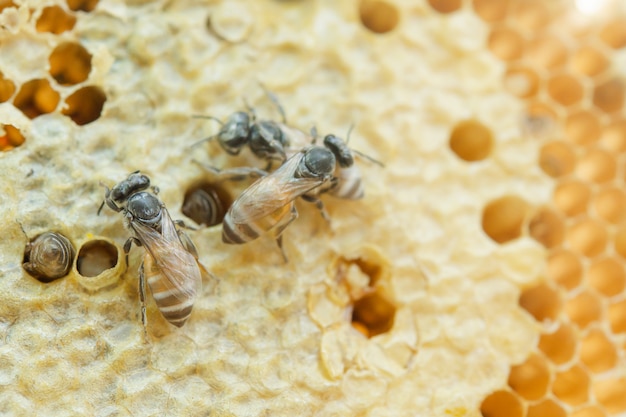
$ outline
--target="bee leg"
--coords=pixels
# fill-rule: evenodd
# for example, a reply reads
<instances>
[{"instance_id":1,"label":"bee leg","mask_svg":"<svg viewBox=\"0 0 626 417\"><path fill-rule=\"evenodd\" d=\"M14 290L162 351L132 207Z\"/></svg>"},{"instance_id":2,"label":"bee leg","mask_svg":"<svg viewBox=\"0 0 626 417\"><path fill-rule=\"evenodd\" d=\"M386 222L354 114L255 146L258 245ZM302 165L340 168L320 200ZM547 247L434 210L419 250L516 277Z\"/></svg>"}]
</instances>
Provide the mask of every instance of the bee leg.
<instances>
[{"instance_id":1,"label":"bee leg","mask_svg":"<svg viewBox=\"0 0 626 417\"><path fill-rule=\"evenodd\" d=\"M276 95L267 89L264 84L259 81L259 84L261 88L262 88L266 95L275 106L277 109L281 116L282 122L283 124L287 124L285 112Z\"/></svg>"},{"instance_id":2,"label":"bee leg","mask_svg":"<svg viewBox=\"0 0 626 417\"><path fill-rule=\"evenodd\" d=\"M144 333L144 337L145 335L147 341L147 326L146 299L145 277L144 270L144 263L143 260L139 269L139 294L141 306L141 317Z\"/></svg>"},{"instance_id":3,"label":"bee leg","mask_svg":"<svg viewBox=\"0 0 626 417\"><path fill-rule=\"evenodd\" d=\"M241 167L225 169L221 170L212 166L200 162L196 160L192 160L192 161L211 173L211 174L215 176L217 181L240 181L249 178L260 178L268 175L268 171L252 167Z\"/></svg>"},{"instance_id":4,"label":"bee leg","mask_svg":"<svg viewBox=\"0 0 626 417\"><path fill-rule=\"evenodd\" d=\"M331 224L331 220L329 215L324 206L323 202L319 198L311 196L305 194L301 196L303 200L315 204L315 205L320 212L320 213L329 226L329 228Z\"/></svg>"},{"instance_id":5,"label":"bee leg","mask_svg":"<svg viewBox=\"0 0 626 417\"><path fill-rule=\"evenodd\" d=\"M137 246L142 246L141 242L136 238L134 237L130 237L125 243L123 247L125 254L125 260L127 268L128 266L128 258L131 247L134 242Z\"/></svg>"},{"instance_id":6,"label":"bee leg","mask_svg":"<svg viewBox=\"0 0 626 417\"><path fill-rule=\"evenodd\" d=\"M281 254L285 263L288 263L288 258L284 249L283 244L282 235L281 235L277 237L276 242L281 252Z\"/></svg>"},{"instance_id":7,"label":"bee leg","mask_svg":"<svg viewBox=\"0 0 626 417\"><path fill-rule=\"evenodd\" d=\"M196 228L188 225L182 220L174 220L173 223L177 226L186 229L195 231L199 230ZM180 235L180 232L179 233Z\"/></svg>"}]
</instances>

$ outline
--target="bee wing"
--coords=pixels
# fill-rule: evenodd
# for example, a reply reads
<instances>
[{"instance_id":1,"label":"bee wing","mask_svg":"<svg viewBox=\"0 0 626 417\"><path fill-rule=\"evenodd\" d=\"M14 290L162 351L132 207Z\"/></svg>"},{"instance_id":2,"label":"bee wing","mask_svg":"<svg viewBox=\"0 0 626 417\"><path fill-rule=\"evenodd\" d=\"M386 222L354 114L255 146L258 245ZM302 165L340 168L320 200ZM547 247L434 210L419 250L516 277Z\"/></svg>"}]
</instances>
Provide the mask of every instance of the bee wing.
<instances>
[{"instance_id":1,"label":"bee wing","mask_svg":"<svg viewBox=\"0 0 626 417\"><path fill-rule=\"evenodd\" d=\"M229 209L230 215L234 223L247 223L264 217L287 205L298 197L321 184L322 180L311 178L294 178L294 174L304 154L300 152L290 158L274 172L258 180L245 190L235 201Z\"/></svg>"},{"instance_id":2,"label":"bee wing","mask_svg":"<svg viewBox=\"0 0 626 417\"><path fill-rule=\"evenodd\" d=\"M182 244L174 224L169 215L168 211L163 206L162 210L161 233L150 227L137 222L131 222L131 226L139 239L163 274L166 279L168 289L181 300L194 298L201 288L201 273L195 258Z\"/></svg>"}]
</instances>

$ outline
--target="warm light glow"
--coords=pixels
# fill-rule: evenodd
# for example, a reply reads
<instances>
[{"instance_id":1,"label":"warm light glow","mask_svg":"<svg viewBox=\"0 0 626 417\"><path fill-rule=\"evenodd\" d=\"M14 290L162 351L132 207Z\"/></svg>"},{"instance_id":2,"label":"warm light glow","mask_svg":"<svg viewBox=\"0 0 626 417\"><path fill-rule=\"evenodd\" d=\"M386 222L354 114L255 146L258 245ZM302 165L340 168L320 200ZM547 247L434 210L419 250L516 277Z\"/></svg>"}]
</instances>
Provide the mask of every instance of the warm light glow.
<instances>
[{"instance_id":1,"label":"warm light glow","mask_svg":"<svg viewBox=\"0 0 626 417\"><path fill-rule=\"evenodd\" d=\"M607 6L610 0L575 0L578 10L586 14L595 14L599 12Z\"/></svg>"}]
</instances>

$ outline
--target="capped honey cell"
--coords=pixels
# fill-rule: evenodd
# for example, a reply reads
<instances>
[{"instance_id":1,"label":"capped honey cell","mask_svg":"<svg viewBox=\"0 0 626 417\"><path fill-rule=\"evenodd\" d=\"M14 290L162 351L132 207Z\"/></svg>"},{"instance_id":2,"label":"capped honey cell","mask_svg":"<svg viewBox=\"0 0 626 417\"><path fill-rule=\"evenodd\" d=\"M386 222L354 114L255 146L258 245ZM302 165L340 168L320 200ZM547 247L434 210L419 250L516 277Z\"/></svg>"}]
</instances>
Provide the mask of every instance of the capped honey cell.
<instances>
[{"instance_id":1,"label":"capped honey cell","mask_svg":"<svg viewBox=\"0 0 626 417\"><path fill-rule=\"evenodd\" d=\"M398 25L400 17L398 9L391 2L380 0L361 0L359 7L359 15L362 23L366 28L375 33L382 34L392 31Z\"/></svg>"}]
</instances>

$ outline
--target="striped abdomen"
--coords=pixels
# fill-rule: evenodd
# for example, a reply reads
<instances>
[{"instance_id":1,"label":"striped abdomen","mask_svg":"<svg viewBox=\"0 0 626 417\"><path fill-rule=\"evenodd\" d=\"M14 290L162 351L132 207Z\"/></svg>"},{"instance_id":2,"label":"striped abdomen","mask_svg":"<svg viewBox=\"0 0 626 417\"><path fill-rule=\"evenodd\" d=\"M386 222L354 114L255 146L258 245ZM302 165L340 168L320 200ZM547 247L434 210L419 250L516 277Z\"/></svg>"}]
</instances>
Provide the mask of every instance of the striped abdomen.
<instances>
[{"instance_id":1,"label":"striped abdomen","mask_svg":"<svg viewBox=\"0 0 626 417\"><path fill-rule=\"evenodd\" d=\"M235 223L232 219L230 210L224 217L222 239L224 243L231 244L242 244L253 240L257 238L262 234L271 232L273 236L278 237L282 232L297 216L293 201L268 215L254 221L245 223Z\"/></svg>"},{"instance_id":2,"label":"striped abdomen","mask_svg":"<svg viewBox=\"0 0 626 417\"><path fill-rule=\"evenodd\" d=\"M336 185L328 192L334 196L340 198L353 200L362 198L364 195L364 191L361 179L361 173L355 163L352 166L344 168L338 168L336 172Z\"/></svg>"}]
</instances>

